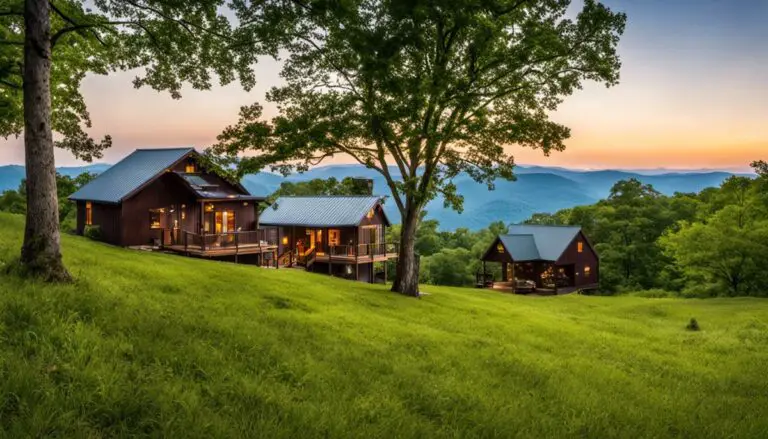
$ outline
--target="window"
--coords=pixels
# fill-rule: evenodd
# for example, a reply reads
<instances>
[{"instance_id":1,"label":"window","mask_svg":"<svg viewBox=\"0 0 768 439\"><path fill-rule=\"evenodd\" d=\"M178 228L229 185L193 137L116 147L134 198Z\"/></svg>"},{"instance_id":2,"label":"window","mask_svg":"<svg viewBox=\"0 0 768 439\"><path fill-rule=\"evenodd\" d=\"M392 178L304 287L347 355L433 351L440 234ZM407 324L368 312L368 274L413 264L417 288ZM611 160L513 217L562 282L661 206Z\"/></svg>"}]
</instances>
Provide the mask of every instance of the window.
<instances>
[{"instance_id":1,"label":"window","mask_svg":"<svg viewBox=\"0 0 768 439\"><path fill-rule=\"evenodd\" d=\"M375 214L375 212L373 208L371 209L370 209L366 216L369 220L373 218Z\"/></svg>"},{"instance_id":2,"label":"window","mask_svg":"<svg viewBox=\"0 0 768 439\"><path fill-rule=\"evenodd\" d=\"M85 206L85 224L88 225L92 225L92 204L89 200Z\"/></svg>"},{"instance_id":3,"label":"window","mask_svg":"<svg viewBox=\"0 0 768 439\"><path fill-rule=\"evenodd\" d=\"M328 242L330 246L336 246L340 245L340 231L337 229L330 229L328 232Z\"/></svg>"},{"instance_id":4,"label":"window","mask_svg":"<svg viewBox=\"0 0 768 439\"><path fill-rule=\"evenodd\" d=\"M502 243L498 243L496 248L497 248L498 253L504 253L505 251L504 247Z\"/></svg>"},{"instance_id":5,"label":"window","mask_svg":"<svg viewBox=\"0 0 768 439\"><path fill-rule=\"evenodd\" d=\"M585 276L589 276L591 272L591 267L589 266L585 266L584 269L584 274Z\"/></svg>"},{"instance_id":6,"label":"window","mask_svg":"<svg viewBox=\"0 0 768 439\"><path fill-rule=\"evenodd\" d=\"M150 209L150 229L158 229L162 228L162 224L161 219L165 209Z\"/></svg>"},{"instance_id":7,"label":"window","mask_svg":"<svg viewBox=\"0 0 768 439\"><path fill-rule=\"evenodd\" d=\"M186 164L185 171L187 173L194 173L196 172L196 168L194 163L190 162Z\"/></svg>"},{"instance_id":8,"label":"window","mask_svg":"<svg viewBox=\"0 0 768 439\"><path fill-rule=\"evenodd\" d=\"M583 251L583 242L581 241L579 241L577 245L578 253L582 253Z\"/></svg>"}]
</instances>

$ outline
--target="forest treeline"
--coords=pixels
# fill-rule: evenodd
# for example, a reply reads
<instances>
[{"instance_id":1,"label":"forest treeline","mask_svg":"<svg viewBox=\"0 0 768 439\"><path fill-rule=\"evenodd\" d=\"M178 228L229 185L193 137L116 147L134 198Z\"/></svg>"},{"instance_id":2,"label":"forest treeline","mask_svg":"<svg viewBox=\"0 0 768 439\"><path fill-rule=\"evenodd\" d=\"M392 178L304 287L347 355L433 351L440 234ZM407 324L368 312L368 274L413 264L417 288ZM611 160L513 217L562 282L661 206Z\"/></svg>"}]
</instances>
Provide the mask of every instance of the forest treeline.
<instances>
[{"instance_id":1,"label":"forest treeline","mask_svg":"<svg viewBox=\"0 0 768 439\"><path fill-rule=\"evenodd\" d=\"M651 186L634 179L619 181L611 189L608 197L595 204L534 215L524 223L551 225L580 225L600 256L601 295L628 292L650 296L677 295L689 297L736 296L768 296L768 164L759 160L753 164L757 178L731 176L719 187L706 189L698 193L677 193L671 196L662 195ZM472 286L482 265L480 259L496 235L507 233L508 225L500 221L475 231L464 228L444 232L436 220L422 219L417 235L416 250L420 256L420 276L423 283L459 286ZM364 181L347 178L341 181L331 178L294 183L285 182L269 199L287 195L361 195L370 191ZM77 177L58 176L60 219L67 229L74 228L75 209L68 196L93 178L94 174L83 174ZM0 211L25 213L25 186L23 181L19 189L0 193ZM399 234L399 225L388 228L387 240L396 241ZM500 279L500 266L488 263L488 270Z\"/></svg>"},{"instance_id":2,"label":"forest treeline","mask_svg":"<svg viewBox=\"0 0 768 439\"><path fill-rule=\"evenodd\" d=\"M768 164L760 160L752 164L758 178L731 176L719 187L706 189L698 193L677 193L671 196L662 195L651 186L634 179L619 181L612 188L607 198L594 204L534 215L524 223L552 225L580 225L600 256L601 294L629 292L650 296L677 295L689 297L734 296L768 296ZM451 231L440 231L436 220L424 220L419 229L416 246L421 258L421 278L423 283L468 286L475 282L475 274L481 267L480 258L497 234L505 233L508 227L499 221L477 232L462 228ZM493 267L497 280L500 276L499 267Z\"/></svg>"}]
</instances>

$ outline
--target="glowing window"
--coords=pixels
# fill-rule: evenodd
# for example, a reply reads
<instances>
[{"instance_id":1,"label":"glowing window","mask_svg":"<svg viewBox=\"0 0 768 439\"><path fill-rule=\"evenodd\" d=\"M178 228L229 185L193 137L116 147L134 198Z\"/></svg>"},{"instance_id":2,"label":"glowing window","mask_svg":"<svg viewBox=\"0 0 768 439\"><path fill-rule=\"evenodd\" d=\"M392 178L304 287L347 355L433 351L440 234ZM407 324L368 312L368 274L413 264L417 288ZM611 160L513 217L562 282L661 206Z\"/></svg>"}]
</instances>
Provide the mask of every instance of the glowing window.
<instances>
[{"instance_id":1,"label":"glowing window","mask_svg":"<svg viewBox=\"0 0 768 439\"><path fill-rule=\"evenodd\" d=\"M370 209L368 213L367 212L367 217L368 219L372 219L375 213L374 209Z\"/></svg>"},{"instance_id":2,"label":"glowing window","mask_svg":"<svg viewBox=\"0 0 768 439\"><path fill-rule=\"evenodd\" d=\"M504 253L505 251L504 247L502 243L498 243L496 248L497 248L498 253Z\"/></svg>"},{"instance_id":3,"label":"glowing window","mask_svg":"<svg viewBox=\"0 0 768 439\"><path fill-rule=\"evenodd\" d=\"M330 246L336 246L340 245L340 231L337 229L330 229L328 232L328 242Z\"/></svg>"},{"instance_id":4,"label":"glowing window","mask_svg":"<svg viewBox=\"0 0 768 439\"><path fill-rule=\"evenodd\" d=\"M90 202L86 202L85 220L85 224L88 225L92 225L92 203Z\"/></svg>"},{"instance_id":5,"label":"glowing window","mask_svg":"<svg viewBox=\"0 0 768 439\"><path fill-rule=\"evenodd\" d=\"M591 271L591 267L589 266L585 266L584 269L584 274L585 276L589 276Z\"/></svg>"},{"instance_id":6,"label":"glowing window","mask_svg":"<svg viewBox=\"0 0 768 439\"><path fill-rule=\"evenodd\" d=\"M580 253L584 252L583 251L583 242L581 241L579 241L577 245L578 251Z\"/></svg>"},{"instance_id":7,"label":"glowing window","mask_svg":"<svg viewBox=\"0 0 768 439\"><path fill-rule=\"evenodd\" d=\"M161 216L164 212L164 209L149 209L150 217L150 229L157 229L162 228L161 221Z\"/></svg>"},{"instance_id":8,"label":"glowing window","mask_svg":"<svg viewBox=\"0 0 768 439\"><path fill-rule=\"evenodd\" d=\"M196 169L195 164L190 162L186 164L185 171L187 173L195 173L196 171Z\"/></svg>"}]
</instances>

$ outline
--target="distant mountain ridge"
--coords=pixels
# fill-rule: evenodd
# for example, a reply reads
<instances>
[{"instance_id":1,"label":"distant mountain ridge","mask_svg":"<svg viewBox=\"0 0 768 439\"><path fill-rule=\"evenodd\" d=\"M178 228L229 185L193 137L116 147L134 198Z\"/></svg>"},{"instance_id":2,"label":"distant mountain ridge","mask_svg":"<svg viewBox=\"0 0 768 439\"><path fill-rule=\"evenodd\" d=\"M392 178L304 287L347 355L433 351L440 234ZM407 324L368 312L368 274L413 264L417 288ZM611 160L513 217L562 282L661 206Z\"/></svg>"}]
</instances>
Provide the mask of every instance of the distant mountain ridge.
<instances>
[{"instance_id":1,"label":"distant mountain ridge","mask_svg":"<svg viewBox=\"0 0 768 439\"><path fill-rule=\"evenodd\" d=\"M637 171L602 170L574 170L560 167L526 166L516 166L517 181L511 182L497 179L495 191L488 191L486 186L475 182L469 176L461 175L453 180L464 199L464 212L460 214L444 206L441 197L434 200L427 205L428 217L439 220L442 229L454 229L460 227L475 229L486 227L491 221L518 222L526 219L536 212L553 212L560 209L593 203L608 196L611 187L619 180L634 178L651 185L662 193L670 195L676 192L698 192L705 188L718 186L727 178L733 175L749 175L718 171L657 173L654 169L650 174ZM359 165L349 164L316 167L303 174L293 174L287 178L268 172L248 175L242 180L245 187L254 195L266 195L275 191L283 181L304 181L317 178L330 178L361 177L373 179L375 194L387 195L389 191L383 177L377 172ZM0 191L17 188L24 175L24 167L15 165L0 166ZM109 168L109 164L94 164L81 167L63 167L57 169L62 174L74 176L86 171L99 173ZM393 222L399 222L399 214L392 201L385 203L386 213ZM400 175L397 167L391 167L390 171L396 178Z\"/></svg>"}]
</instances>

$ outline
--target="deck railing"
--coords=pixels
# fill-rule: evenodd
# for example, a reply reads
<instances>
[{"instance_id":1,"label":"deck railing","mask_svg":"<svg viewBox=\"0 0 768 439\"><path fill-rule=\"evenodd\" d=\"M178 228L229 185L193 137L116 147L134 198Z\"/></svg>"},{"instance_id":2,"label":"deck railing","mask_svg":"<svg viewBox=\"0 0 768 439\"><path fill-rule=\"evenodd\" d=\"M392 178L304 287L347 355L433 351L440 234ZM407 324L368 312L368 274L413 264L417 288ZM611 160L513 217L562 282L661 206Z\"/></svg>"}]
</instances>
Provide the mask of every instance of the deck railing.
<instances>
[{"instance_id":1,"label":"deck railing","mask_svg":"<svg viewBox=\"0 0 768 439\"><path fill-rule=\"evenodd\" d=\"M204 252L212 250L233 248L237 249L244 246L253 247L276 247L278 240L276 228L265 228L252 231L241 231L218 233L204 233L200 234L180 229L161 229L161 245L178 247L182 246L186 252L190 248L198 249Z\"/></svg>"},{"instance_id":2,"label":"deck railing","mask_svg":"<svg viewBox=\"0 0 768 439\"><path fill-rule=\"evenodd\" d=\"M397 243L379 243L377 244L340 245L328 247L328 252L331 257L354 257L361 259L368 257L371 258L378 256L384 256L388 254L397 253L399 248Z\"/></svg>"}]
</instances>

